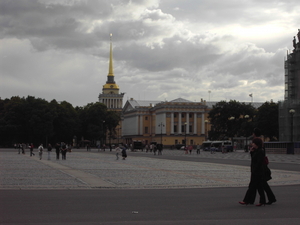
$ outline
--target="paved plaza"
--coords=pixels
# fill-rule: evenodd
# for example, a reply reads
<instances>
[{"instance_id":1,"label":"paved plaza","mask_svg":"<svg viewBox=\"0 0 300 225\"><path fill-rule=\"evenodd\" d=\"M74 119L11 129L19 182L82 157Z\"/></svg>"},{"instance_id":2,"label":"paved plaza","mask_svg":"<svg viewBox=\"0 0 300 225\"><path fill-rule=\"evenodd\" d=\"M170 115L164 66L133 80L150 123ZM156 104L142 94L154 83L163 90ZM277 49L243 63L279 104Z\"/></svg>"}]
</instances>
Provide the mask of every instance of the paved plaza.
<instances>
[{"instance_id":1,"label":"paved plaza","mask_svg":"<svg viewBox=\"0 0 300 225\"><path fill-rule=\"evenodd\" d=\"M209 152L202 152L199 156L195 152L191 155L187 154L179 150L163 150L163 156L173 156L183 160L174 160L164 159L160 156L150 157L154 153L138 152L132 152L128 151L128 158L125 160L120 159L116 160L115 152L104 151L99 152L95 149L90 152L83 150L76 150L67 154L67 160L55 160L55 152L51 152L51 160L47 160L47 152L45 151L41 161L37 155L30 157L28 151L25 155L16 153L18 152L10 148L10 150L0 152L0 189L88 189L92 188L125 189L129 189L196 188L227 187L245 187L249 184L250 170L250 158L249 154L242 151L223 154L219 152L212 154ZM271 186L278 185L289 185L300 184L300 171L292 171L272 169L272 174L273 179L269 182ZM269 154L270 166L272 168L272 163L298 164L300 168L300 155L289 155ZM188 161L195 158L202 159L242 160L246 162L245 166L235 165L228 165L220 163L202 162Z\"/></svg>"},{"instance_id":2,"label":"paved plaza","mask_svg":"<svg viewBox=\"0 0 300 225\"><path fill-rule=\"evenodd\" d=\"M99 225L200 225L294 225L299 224L300 174L300 160L299 155L268 155L272 172L273 179L269 182L277 198L277 203L266 207L242 206L237 202L242 200L248 185L250 174L250 154L240 151L226 154L218 153L203 152L199 155L195 154L188 155L178 150L164 150L162 156L144 152L129 152L126 160L116 160L115 151L98 152L96 148L87 153L84 149L75 149L72 153L68 153L65 161L55 159L55 152L51 153L51 160L47 160L47 152L44 153L41 161L37 155L30 157L28 151L24 156L13 149L0 149L0 225L7 225Z\"/></svg>"}]
</instances>

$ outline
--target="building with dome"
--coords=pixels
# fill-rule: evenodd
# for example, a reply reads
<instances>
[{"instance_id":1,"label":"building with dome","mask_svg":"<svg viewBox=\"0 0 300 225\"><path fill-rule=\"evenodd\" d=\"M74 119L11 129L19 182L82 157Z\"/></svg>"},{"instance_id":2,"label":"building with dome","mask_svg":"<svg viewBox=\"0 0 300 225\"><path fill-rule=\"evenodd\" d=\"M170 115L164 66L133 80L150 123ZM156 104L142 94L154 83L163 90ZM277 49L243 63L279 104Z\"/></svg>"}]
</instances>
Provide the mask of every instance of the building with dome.
<instances>
[{"instance_id":1,"label":"building with dome","mask_svg":"<svg viewBox=\"0 0 300 225\"><path fill-rule=\"evenodd\" d=\"M119 112L121 115L123 104L123 98L125 93L120 93L120 89L118 85L115 81L114 78L113 61L112 40L111 41L112 33L110 36L110 48L109 65L109 69L106 82L103 86L102 91L103 92L99 94L99 102L104 104L106 105L108 110L113 111ZM122 127L121 120L119 124L115 129L114 132L110 131L103 132L106 133L105 138L106 140L103 139L103 135L101 138L102 139L100 144L115 144L121 142L120 139L122 135L121 134L121 125ZM102 122L105 123L105 121Z\"/></svg>"},{"instance_id":2,"label":"building with dome","mask_svg":"<svg viewBox=\"0 0 300 225\"><path fill-rule=\"evenodd\" d=\"M112 42L110 37L110 48L109 67L109 72L108 72L106 84L103 85L102 93L99 94L99 102L104 104L107 106L108 110L112 110L121 112L122 110L124 93L119 93L119 87L116 83L114 79L113 62ZM112 37L112 35L109 36Z\"/></svg>"}]
</instances>

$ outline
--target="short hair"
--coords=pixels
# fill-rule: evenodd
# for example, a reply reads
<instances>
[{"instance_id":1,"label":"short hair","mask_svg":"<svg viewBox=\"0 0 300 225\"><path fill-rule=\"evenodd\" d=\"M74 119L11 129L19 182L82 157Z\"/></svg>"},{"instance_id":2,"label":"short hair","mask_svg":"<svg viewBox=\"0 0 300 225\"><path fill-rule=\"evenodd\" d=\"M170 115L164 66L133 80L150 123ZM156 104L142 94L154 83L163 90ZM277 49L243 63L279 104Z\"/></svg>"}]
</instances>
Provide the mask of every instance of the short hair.
<instances>
[{"instance_id":1,"label":"short hair","mask_svg":"<svg viewBox=\"0 0 300 225\"><path fill-rule=\"evenodd\" d=\"M254 128L253 132L256 137L260 137L261 135L261 130L258 128Z\"/></svg>"},{"instance_id":2,"label":"short hair","mask_svg":"<svg viewBox=\"0 0 300 225\"><path fill-rule=\"evenodd\" d=\"M257 137L253 139L252 142L258 146L260 148L262 148L263 144L263 142L261 138Z\"/></svg>"}]
</instances>

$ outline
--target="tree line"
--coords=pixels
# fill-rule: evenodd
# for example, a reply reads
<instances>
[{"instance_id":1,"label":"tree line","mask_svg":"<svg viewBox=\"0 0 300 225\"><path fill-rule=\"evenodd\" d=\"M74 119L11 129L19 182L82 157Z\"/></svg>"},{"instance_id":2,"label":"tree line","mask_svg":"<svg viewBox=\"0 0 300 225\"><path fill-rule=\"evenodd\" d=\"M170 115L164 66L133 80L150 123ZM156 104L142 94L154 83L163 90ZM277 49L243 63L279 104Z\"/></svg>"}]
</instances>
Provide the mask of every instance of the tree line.
<instances>
[{"instance_id":1,"label":"tree line","mask_svg":"<svg viewBox=\"0 0 300 225\"><path fill-rule=\"evenodd\" d=\"M53 100L49 102L43 99L30 96L26 97L12 97L9 99L0 100L0 146L11 146L15 143L34 143L34 145L61 142L72 143L75 136L78 144L82 140L88 140L95 144L98 139L102 144L104 140L116 138L116 128L119 123L121 115L117 112L107 110L106 105L98 102L94 103L90 103L82 107L74 107L69 103L65 101L59 102ZM266 102L256 109L252 104L241 103L237 101L232 100L228 102L224 101L217 102L210 111L208 117L211 128L209 132L209 140L222 140L229 139L233 137L250 136L254 128L257 127L261 129L263 135L271 141L278 140L279 135L278 114L278 104L273 102Z\"/></svg>"},{"instance_id":2,"label":"tree line","mask_svg":"<svg viewBox=\"0 0 300 225\"><path fill-rule=\"evenodd\" d=\"M106 105L98 102L94 103L90 103L82 107L74 107L69 103L65 101L59 102L53 100L49 102L44 99L38 98L31 96L21 98L17 96L9 99L0 99L0 146L11 146L15 143L34 143L36 147L40 143L44 144L61 142L72 143L75 137L78 144L82 139L94 142L97 140L106 140L106 138L115 138L116 133L115 129L120 121L120 113L113 111L108 111Z\"/></svg>"},{"instance_id":3,"label":"tree line","mask_svg":"<svg viewBox=\"0 0 300 225\"><path fill-rule=\"evenodd\" d=\"M213 106L213 109L209 113L208 119L211 126L211 129L209 133L209 140L224 140L229 139L235 137L248 137L252 135L254 128L259 128L265 138L271 141L278 141L279 137L279 116L278 103L270 102L266 102L256 109L252 104L241 103L234 100L228 102L224 101L219 102Z\"/></svg>"}]
</instances>

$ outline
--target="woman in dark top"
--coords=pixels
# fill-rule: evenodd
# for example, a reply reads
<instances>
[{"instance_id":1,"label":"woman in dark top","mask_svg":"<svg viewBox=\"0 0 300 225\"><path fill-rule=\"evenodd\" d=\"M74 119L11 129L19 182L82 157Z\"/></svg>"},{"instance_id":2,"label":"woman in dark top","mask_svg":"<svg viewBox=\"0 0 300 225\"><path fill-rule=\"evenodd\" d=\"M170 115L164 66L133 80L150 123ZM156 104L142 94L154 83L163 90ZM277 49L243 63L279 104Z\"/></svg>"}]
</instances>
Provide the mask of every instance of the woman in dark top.
<instances>
[{"instance_id":1,"label":"woman in dark top","mask_svg":"<svg viewBox=\"0 0 300 225\"><path fill-rule=\"evenodd\" d=\"M264 184L265 180L264 175L264 153L262 149L263 143L261 138L259 138L255 137L252 141L252 148L250 153L251 155L251 177L247 192L243 200L244 201L238 202L243 205L254 204L255 199L256 195L256 191L258 191L260 197L259 204L255 205L257 206L261 206L266 204L266 200L264 192Z\"/></svg>"}]
</instances>

